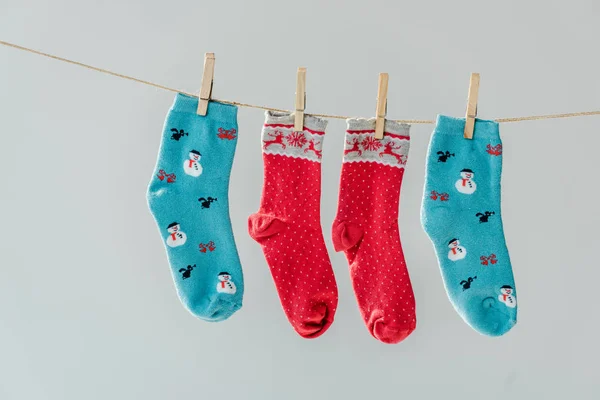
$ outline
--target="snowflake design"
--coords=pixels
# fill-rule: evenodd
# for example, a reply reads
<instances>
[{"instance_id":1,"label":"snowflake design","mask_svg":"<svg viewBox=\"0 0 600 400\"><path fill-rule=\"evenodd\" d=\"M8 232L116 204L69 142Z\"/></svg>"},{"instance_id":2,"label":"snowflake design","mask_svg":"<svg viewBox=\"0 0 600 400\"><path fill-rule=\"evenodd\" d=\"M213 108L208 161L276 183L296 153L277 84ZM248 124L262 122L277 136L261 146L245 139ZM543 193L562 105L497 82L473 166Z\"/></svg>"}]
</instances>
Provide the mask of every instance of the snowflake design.
<instances>
[{"instance_id":1,"label":"snowflake design","mask_svg":"<svg viewBox=\"0 0 600 400\"><path fill-rule=\"evenodd\" d=\"M373 137L366 137L361 143L365 151L375 151L381 148L382 146L381 141L376 139Z\"/></svg>"},{"instance_id":2,"label":"snowflake design","mask_svg":"<svg viewBox=\"0 0 600 400\"><path fill-rule=\"evenodd\" d=\"M291 146L296 147L303 147L307 142L307 140L303 132L293 132L286 136L287 143Z\"/></svg>"}]
</instances>

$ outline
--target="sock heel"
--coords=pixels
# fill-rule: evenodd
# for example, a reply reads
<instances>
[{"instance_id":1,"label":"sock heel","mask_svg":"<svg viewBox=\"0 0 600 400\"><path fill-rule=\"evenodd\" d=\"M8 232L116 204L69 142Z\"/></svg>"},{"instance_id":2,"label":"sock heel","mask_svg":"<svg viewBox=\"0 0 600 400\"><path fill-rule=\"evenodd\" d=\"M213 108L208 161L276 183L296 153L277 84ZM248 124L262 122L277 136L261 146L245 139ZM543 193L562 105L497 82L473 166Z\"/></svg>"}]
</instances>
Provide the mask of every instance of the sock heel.
<instances>
[{"instance_id":1,"label":"sock heel","mask_svg":"<svg viewBox=\"0 0 600 400\"><path fill-rule=\"evenodd\" d=\"M281 219L267 214L256 213L249 216L248 221L248 230L251 237L256 241L260 243L264 240L278 233L284 229L287 223Z\"/></svg>"},{"instance_id":2,"label":"sock heel","mask_svg":"<svg viewBox=\"0 0 600 400\"><path fill-rule=\"evenodd\" d=\"M334 244L334 248L336 252L344 251L358 244L362 240L364 233L363 229L354 223L343 221L334 221L332 228L332 240Z\"/></svg>"},{"instance_id":3,"label":"sock heel","mask_svg":"<svg viewBox=\"0 0 600 400\"><path fill-rule=\"evenodd\" d=\"M442 206L432 207L426 211L424 210L421 211L421 223L424 230L431 238L431 236L438 237L452 231L452 222L454 219L453 210L448 207Z\"/></svg>"}]
</instances>

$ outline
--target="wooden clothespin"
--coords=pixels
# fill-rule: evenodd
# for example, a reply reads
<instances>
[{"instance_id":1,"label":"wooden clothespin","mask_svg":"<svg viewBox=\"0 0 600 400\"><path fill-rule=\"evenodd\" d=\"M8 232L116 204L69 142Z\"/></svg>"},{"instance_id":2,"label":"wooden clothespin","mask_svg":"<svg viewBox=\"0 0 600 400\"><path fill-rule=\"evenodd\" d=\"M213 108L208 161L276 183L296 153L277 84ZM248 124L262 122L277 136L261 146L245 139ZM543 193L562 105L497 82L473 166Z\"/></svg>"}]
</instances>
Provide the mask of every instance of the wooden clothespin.
<instances>
[{"instance_id":1,"label":"wooden clothespin","mask_svg":"<svg viewBox=\"0 0 600 400\"><path fill-rule=\"evenodd\" d=\"M385 124L385 119L387 111L387 101L388 85L389 77L388 73L380 73L379 76L378 86L377 101L376 118L375 135L375 139L380 140L384 138Z\"/></svg>"},{"instance_id":2,"label":"wooden clothespin","mask_svg":"<svg viewBox=\"0 0 600 400\"><path fill-rule=\"evenodd\" d=\"M295 105L294 131L303 131L303 126L304 114L306 98L306 67L299 67L297 73L297 77Z\"/></svg>"},{"instance_id":3,"label":"wooden clothespin","mask_svg":"<svg viewBox=\"0 0 600 400\"><path fill-rule=\"evenodd\" d=\"M215 56L214 53L205 53L204 68L198 105L197 112L198 115L205 116L207 113L208 104L211 97L214 75Z\"/></svg>"},{"instance_id":4,"label":"wooden clothespin","mask_svg":"<svg viewBox=\"0 0 600 400\"><path fill-rule=\"evenodd\" d=\"M468 96L468 101L466 113L466 119L464 133L464 138L471 140L473 137L475 121L477 114L478 90L479 90L480 77L479 73L472 73L470 78L470 82Z\"/></svg>"}]
</instances>

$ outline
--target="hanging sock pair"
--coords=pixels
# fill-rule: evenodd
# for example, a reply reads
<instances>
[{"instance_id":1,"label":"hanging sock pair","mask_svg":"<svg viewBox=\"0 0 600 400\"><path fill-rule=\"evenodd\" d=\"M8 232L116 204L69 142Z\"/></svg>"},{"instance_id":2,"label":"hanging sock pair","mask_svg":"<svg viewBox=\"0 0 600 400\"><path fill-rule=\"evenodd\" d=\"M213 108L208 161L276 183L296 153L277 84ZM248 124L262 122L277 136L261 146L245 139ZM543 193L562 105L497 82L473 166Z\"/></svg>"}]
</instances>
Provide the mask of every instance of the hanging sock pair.
<instances>
[{"instance_id":1,"label":"hanging sock pair","mask_svg":"<svg viewBox=\"0 0 600 400\"><path fill-rule=\"evenodd\" d=\"M237 142L237 107L212 101L208 105L207 116L197 116L198 99L178 93L166 119L156 166L147 191L148 203L166 248L172 275L180 300L191 313L203 320L216 322L227 319L241 307L244 289L242 270L232 231L229 213L228 189L230 174Z\"/></svg>"},{"instance_id":2,"label":"hanging sock pair","mask_svg":"<svg viewBox=\"0 0 600 400\"><path fill-rule=\"evenodd\" d=\"M262 134L264 170L264 183L259 211L249 217L249 233L261 245L272 274L283 308L292 326L304 338L315 338L324 333L333 322L338 302L337 286L325 244L320 223L321 171L322 148L327 121L309 116L305 117L303 131L295 132L293 116L274 112L267 112ZM361 313L370 333L384 343L397 343L409 335L416 326L414 297L400 243L397 219L399 193L409 145L408 126L387 122L384 140L374 140L374 120L349 120L345 140L346 144L337 215L333 225L332 235L336 251L344 251L349 261L351 277Z\"/></svg>"},{"instance_id":3,"label":"hanging sock pair","mask_svg":"<svg viewBox=\"0 0 600 400\"><path fill-rule=\"evenodd\" d=\"M476 119L473 140L463 139L465 120L443 116L439 116L430 142L427 160L427 168L421 214L422 224L434 246L448 296L459 315L476 331L491 336L500 336L507 332L517 323L517 304L514 279L510 260L504 237L500 206L500 184L502 168L502 144L500 139L498 122Z\"/></svg>"}]
</instances>

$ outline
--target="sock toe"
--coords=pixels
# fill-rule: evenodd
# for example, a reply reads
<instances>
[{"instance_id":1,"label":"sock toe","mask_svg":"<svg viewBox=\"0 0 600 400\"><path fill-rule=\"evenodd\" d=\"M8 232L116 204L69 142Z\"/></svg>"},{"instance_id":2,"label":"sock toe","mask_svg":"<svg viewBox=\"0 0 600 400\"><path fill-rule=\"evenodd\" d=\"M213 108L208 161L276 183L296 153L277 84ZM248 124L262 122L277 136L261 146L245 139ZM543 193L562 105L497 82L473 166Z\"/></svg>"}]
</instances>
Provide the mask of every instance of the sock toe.
<instances>
[{"instance_id":1,"label":"sock toe","mask_svg":"<svg viewBox=\"0 0 600 400\"><path fill-rule=\"evenodd\" d=\"M466 319L471 326L479 332L485 335L494 337L501 336L508 332L516 323L516 316L507 310L505 306L492 297L486 297L484 298L475 298L473 301L477 307L478 312L471 314L470 312Z\"/></svg>"},{"instance_id":2,"label":"sock toe","mask_svg":"<svg viewBox=\"0 0 600 400\"><path fill-rule=\"evenodd\" d=\"M413 332L416 327L416 321L409 324L399 324L386 322L386 318L381 313L377 313L381 315L370 318L368 328L374 338L382 342L388 344L395 344L401 342Z\"/></svg>"},{"instance_id":3,"label":"sock toe","mask_svg":"<svg viewBox=\"0 0 600 400\"><path fill-rule=\"evenodd\" d=\"M316 338L325 333L333 321L331 314L327 305L322 303L312 307L310 314L305 316L301 323L295 326L296 333L305 338Z\"/></svg>"},{"instance_id":4,"label":"sock toe","mask_svg":"<svg viewBox=\"0 0 600 400\"><path fill-rule=\"evenodd\" d=\"M212 322L219 322L227 319L241 308L241 303L223 297L231 295L217 294L217 295L209 299L203 304L199 304L195 307L188 307L188 310L197 317L205 321Z\"/></svg>"}]
</instances>

